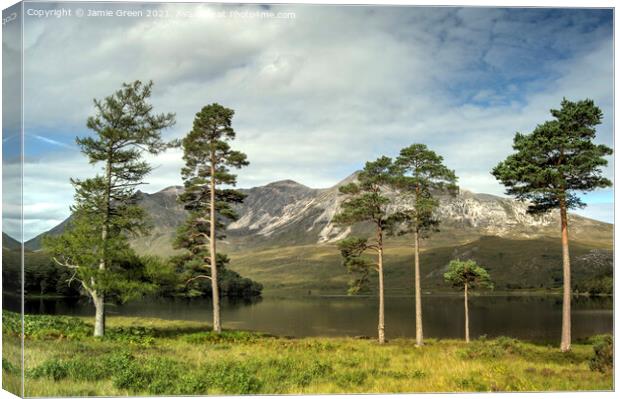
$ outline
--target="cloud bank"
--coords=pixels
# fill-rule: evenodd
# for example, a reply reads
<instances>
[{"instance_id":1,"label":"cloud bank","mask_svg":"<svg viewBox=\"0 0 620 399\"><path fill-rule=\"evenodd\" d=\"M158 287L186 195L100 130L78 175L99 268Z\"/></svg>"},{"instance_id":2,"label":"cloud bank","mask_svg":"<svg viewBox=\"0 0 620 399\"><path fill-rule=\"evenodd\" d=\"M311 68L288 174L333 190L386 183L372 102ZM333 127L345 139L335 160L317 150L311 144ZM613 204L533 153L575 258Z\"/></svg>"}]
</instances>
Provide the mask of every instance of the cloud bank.
<instances>
[{"instance_id":1,"label":"cloud bank","mask_svg":"<svg viewBox=\"0 0 620 399\"><path fill-rule=\"evenodd\" d=\"M25 236L30 237L54 226L68 215L73 193L68 177L85 177L96 172L74 146L74 137L89 134L84 121L93 112L92 99L109 95L125 81L154 79L153 103L158 112L176 112L178 124L164 135L169 139L181 137L189 131L195 113L206 104L217 102L235 110L234 126L239 136L234 146L248 154L251 165L239 173L239 187L250 187L281 179L293 179L312 187L329 187L380 155L395 156L402 147L421 141L445 157L445 164L457 171L461 186L475 191L501 195L504 191L488 171L509 153L514 132L529 132L539 123L550 118L549 109L557 107L564 96L573 100L591 97L604 110L605 122L598 130L598 142L613 145L613 67L612 14L610 10L319 6L233 6L168 4L156 7L167 18L27 18L25 28L25 112L26 118L25 211ZM181 182L179 171L182 162L178 150L151 159L156 168L143 191L152 192ZM294 12L294 18L214 17L232 12ZM599 202L581 213L610 222L613 215ZM137 8L133 5L122 4L104 5L91 4L92 10ZM606 192L608 204L614 201L610 190ZM604 172L611 176L613 166Z\"/></svg>"}]
</instances>

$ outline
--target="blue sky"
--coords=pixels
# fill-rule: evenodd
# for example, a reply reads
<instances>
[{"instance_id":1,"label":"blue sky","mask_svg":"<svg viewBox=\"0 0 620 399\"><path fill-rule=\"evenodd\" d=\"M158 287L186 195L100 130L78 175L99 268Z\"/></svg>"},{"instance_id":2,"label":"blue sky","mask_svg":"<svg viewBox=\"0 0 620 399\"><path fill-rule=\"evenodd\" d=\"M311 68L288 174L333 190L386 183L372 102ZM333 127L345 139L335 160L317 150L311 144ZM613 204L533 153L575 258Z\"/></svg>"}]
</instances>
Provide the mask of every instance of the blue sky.
<instances>
[{"instance_id":1,"label":"blue sky","mask_svg":"<svg viewBox=\"0 0 620 399\"><path fill-rule=\"evenodd\" d=\"M92 111L92 99L110 95L123 81L154 79L153 103L158 112L176 112L178 124L164 134L167 139L181 137L189 130L194 114L204 105L215 101L235 109L236 147L246 152L252 164L239 175L240 187L249 187L291 178L312 187L326 187L337 183L367 162L381 155L395 156L402 147L421 141L445 157L445 164L457 171L462 188L502 196L504 189L488 171L510 153L514 132L529 132L538 124L550 118L549 109L557 107L564 96L572 100L591 98L604 110L604 122L598 130L597 142L613 145L613 16L611 10L565 9L277 6L270 9L295 13L295 19L212 18L209 11L258 10L257 6L216 6L172 4L158 6L174 17L163 20L139 18L25 19L25 108L26 120L25 237L30 237L54 226L68 215L73 193L68 177L86 177L96 172L76 150L74 137L89 134L84 125ZM151 160L157 168L143 191L152 192L180 183L181 154L172 151ZM578 213L606 221L613 221L613 191L609 189L583 196L589 206ZM197 18L174 18L179 10L201 13ZM612 178L613 160L603 173ZM115 4L114 9L131 6Z\"/></svg>"}]
</instances>

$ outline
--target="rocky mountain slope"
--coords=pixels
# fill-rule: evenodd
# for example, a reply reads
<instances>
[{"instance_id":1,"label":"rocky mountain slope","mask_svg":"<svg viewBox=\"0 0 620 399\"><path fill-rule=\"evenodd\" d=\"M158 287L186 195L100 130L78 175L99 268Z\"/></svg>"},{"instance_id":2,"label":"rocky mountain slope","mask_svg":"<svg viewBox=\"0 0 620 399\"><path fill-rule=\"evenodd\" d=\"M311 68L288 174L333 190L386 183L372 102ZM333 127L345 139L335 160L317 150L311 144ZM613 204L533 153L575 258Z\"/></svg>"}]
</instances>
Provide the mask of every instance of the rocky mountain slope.
<instances>
[{"instance_id":1,"label":"rocky mountain slope","mask_svg":"<svg viewBox=\"0 0 620 399\"><path fill-rule=\"evenodd\" d=\"M338 189L342 185L356 179L355 173L333 187L325 189L314 189L290 180L279 181L263 186L240 190L247 194L244 204L238 205L239 220L229 225L225 245L229 251L242 251L246 249L334 243L352 233L364 233L365 226L343 227L337 226L331 221L338 211L343 198ZM526 214L527 204L510 199L462 190L455 196L441 196L438 215L441 220L441 232L433 241L435 245L465 243L483 236L493 236L516 239L529 239L548 236L557 236L559 231L559 216L556 211L539 217ZM153 228L149 236L136 238L133 243L139 251L164 255L172 251L171 244L176 229L185 219L186 214L176 200L183 187L173 186L153 194L139 193L140 203L150 215ZM572 239L597 246L611 247L612 225L570 214L570 233ZM395 201L395 210L406 205L408 200L396 192L386 192ZM26 243L27 248L35 250L40 247L40 235ZM66 221L49 232L53 234L62 231Z\"/></svg>"}]
</instances>

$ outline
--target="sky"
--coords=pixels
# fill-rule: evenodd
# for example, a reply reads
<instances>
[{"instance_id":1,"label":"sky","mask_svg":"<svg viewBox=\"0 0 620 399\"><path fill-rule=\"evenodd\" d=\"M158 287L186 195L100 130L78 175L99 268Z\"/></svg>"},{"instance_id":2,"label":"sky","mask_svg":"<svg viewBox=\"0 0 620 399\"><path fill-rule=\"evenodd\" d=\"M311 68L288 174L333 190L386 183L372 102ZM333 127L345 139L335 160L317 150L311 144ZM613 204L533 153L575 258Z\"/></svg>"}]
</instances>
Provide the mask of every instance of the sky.
<instances>
[{"instance_id":1,"label":"sky","mask_svg":"<svg viewBox=\"0 0 620 399\"><path fill-rule=\"evenodd\" d=\"M233 125L238 135L233 147L246 153L251 165L238 172L238 186L247 188L289 178L313 188L330 187L381 155L396 156L402 147L422 142L444 157L445 164L458 173L460 186L475 192L504 195L504 187L488 172L509 154L515 132L530 133L536 125L550 119L549 109L558 108L563 96L572 101L591 97L604 113L604 123L598 127L597 142L613 146L613 11L601 9L490 8L338 6L255 6L180 4L139 6L129 4L81 5L84 16L75 17L76 4L29 4L24 27L24 104L25 126L24 203L24 237L28 239L60 223L69 213L73 192L69 177L88 177L100 171L100 165L90 165L75 145L75 137L91 134L84 124L93 111L92 100L110 95L124 82L154 80L152 101L156 112L176 112L177 124L162 134L167 139L181 138L190 130L195 113L214 101L235 110ZM148 193L182 183L179 170L183 163L178 149L150 158L155 169L141 189ZM613 219L613 189L604 189L582 196L588 207L575 213L612 223ZM142 16L88 17L89 11L142 11ZM282 13L280 18L258 17L257 12ZM613 158L603 174L613 179ZM62 9L74 11L71 17L59 15ZM157 17L147 17L148 10L157 10Z\"/></svg>"}]
</instances>

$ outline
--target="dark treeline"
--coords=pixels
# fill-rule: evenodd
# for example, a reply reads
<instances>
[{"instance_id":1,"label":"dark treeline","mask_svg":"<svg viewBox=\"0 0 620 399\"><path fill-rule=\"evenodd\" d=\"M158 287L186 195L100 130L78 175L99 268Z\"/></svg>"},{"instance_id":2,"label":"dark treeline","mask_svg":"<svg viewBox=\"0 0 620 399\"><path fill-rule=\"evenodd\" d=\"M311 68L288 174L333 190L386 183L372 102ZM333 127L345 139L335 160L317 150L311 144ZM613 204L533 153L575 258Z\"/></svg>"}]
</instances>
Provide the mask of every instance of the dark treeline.
<instances>
[{"instance_id":1,"label":"dark treeline","mask_svg":"<svg viewBox=\"0 0 620 399\"><path fill-rule=\"evenodd\" d=\"M179 263L179 259L162 259L151 257L137 257L125 263L126 267L136 279L150 285L152 289L144 294L151 297L172 298L195 298L200 297L209 298L212 294L211 285L201 281L190 285L186 284L186 271L183 264ZM59 267L50 258L48 252L25 252L24 275L24 294L31 297L40 296L78 298L81 294L79 281L70 281L72 273L68 269ZM248 278L243 277L236 272L227 268L228 261L219 266L220 279L219 286L221 295L230 298L247 298L261 295L263 288L261 284ZM20 255L18 251L5 250L3 252L3 287L5 294L11 294L18 295L21 289L20 274Z\"/></svg>"}]
</instances>

